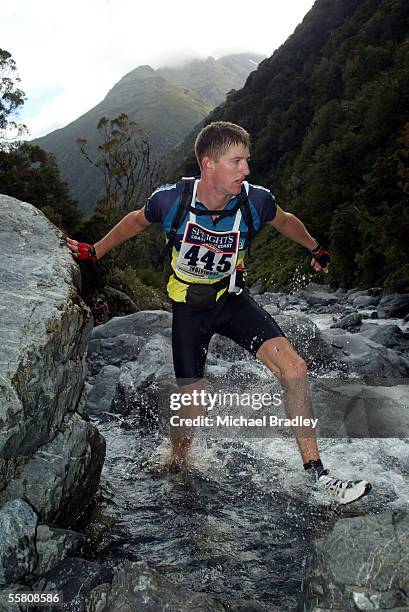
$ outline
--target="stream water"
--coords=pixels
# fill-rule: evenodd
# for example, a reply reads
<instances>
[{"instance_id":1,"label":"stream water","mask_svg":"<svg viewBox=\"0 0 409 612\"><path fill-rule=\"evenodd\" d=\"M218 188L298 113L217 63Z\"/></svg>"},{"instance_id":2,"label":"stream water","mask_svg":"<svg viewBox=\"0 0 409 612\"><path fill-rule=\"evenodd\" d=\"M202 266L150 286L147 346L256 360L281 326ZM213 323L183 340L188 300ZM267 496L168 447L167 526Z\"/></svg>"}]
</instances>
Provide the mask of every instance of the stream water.
<instances>
[{"instance_id":1,"label":"stream water","mask_svg":"<svg viewBox=\"0 0 409 612\"><path fill-rule=\"evenodd\" d=\"M345 477L361 476L372 482L374 489L369 495L355 504L342 507L329 505L312 490L308 475L303 471L295 441L291 437L246 440L198 437L192 446L192 469L185 473L153 473L149 466L151 456L159 457L168 451L167 444L157 432L138 426L136 415L131 412L126 417L107 415L92 419L107 442L107 454L95 506L82 527L89 541L85 553L88 558L113 567L125 559L146 561L168 579L191 590L210 593L222 601L227 610L293 610L299 604L302 585L303 566L311 552L311 541L326 534L340 517L380 512L387 509L409 508L409 439L368 440L364 439L322 440L320 446L323 463ZM240 608L246 601L248 607Z\"/></svg>"}]
</instances>

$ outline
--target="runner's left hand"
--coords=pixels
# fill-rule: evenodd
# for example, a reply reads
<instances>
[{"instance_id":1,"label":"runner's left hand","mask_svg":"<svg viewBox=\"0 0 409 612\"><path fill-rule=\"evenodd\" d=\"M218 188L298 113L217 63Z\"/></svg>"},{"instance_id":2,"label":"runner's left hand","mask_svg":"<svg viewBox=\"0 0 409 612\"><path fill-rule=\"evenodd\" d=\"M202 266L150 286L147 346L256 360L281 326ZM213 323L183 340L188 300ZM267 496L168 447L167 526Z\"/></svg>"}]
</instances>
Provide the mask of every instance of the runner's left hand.
<instances>
[{"instance_id":1,"label":"runner's left hand","mask_svg":"<svg viewBox=\"0 0 409 612\"><path fill-rule=\"evenodd\" d=\"M317 271L322 271L325 273L329 273L330 257L329 252L325 249L319 245L315 249L311 251L313 257L310 262L312 267Z\"/></svg>"}]
</instances>

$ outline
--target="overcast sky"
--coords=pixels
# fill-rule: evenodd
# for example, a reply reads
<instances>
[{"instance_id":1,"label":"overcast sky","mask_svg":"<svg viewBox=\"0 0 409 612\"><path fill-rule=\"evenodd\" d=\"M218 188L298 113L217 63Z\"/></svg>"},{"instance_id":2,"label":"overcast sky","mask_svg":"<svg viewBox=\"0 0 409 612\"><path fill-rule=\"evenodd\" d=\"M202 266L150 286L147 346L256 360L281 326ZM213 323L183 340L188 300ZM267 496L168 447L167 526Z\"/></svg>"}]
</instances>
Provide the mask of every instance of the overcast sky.
<instances>
[{"instance_id":1,"label":"overcast sky","mask_svg":"<svg viewBox=\"0 0 409 612\"><path fill-rule=\"evenodd\" d=\"M2 6L0 21L0 47L10 52L15 60L21 80L20 86L26 94L27 100L19 116L30 129L30 138L38 137L67 124L97 104L120 78L138 65L148 64L155 68L193 57L218 57L229 53L249 51L269 55L286 40L313 4L314 0L200 0L196 2L185 0L153 0L142 4L134 0L72 0L65 2L54 0L12 0Z\"/></svg>"}]
</instances>

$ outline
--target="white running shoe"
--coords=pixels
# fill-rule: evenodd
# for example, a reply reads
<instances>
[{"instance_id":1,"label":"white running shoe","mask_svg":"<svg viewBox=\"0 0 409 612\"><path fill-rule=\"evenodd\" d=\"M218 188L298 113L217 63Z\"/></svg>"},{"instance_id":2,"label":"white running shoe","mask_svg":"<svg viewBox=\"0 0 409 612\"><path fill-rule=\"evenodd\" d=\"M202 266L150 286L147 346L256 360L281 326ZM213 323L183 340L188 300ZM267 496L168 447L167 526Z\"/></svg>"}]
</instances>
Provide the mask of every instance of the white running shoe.
<instances>
[{"instance_id":1,"label":"white running shoe","mask_svg":"<svg viewBox=\"0 0 409 612\"><path fill-rule=\"evenodd\" d=\"M317 479L317 484L318 488L332 495L338 503L344 505L355 501L366 495L371 490L372 486L370 483L364 480L345 480L330 476L327 470Z\"/></svg>"}]
</instances>

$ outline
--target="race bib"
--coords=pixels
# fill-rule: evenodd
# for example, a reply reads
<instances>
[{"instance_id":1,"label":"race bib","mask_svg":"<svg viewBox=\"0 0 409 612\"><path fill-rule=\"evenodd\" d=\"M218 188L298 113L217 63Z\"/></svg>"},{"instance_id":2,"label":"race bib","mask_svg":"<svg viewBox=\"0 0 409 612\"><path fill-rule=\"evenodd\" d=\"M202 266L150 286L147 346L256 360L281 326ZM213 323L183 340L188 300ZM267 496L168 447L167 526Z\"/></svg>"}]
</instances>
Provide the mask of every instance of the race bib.
<instances>
[{"instance_id":1,"label":"race bib","mask_svg":"<svg viewBox=\"0 0 409 612\"><path fill-rule=\"evenodd\" d=\"M231 284L235 277L235 269L239 248L239 229L242 217L242 213L239 209L235 215L232 229L227 231L216 231L205 228L198 223L196 216L191 210L189 215L176 264L176 272L180 273L190 280L196 281L200 280L213 280L231 276ZM195 179L191 203L192 208L196 200L196 193L199 180Z\"/></svg>"},{"instance_id":2,"label":"race bib","mask_svg":"<svg viewBox=\"0 0 409 612\"><path fill-rule=\"evenodd\" d=\"M176 265L176 270L184 275L192 278L198 281L198 278L207 279L213 279L220 278L231 275L235 268L237 258L239 243L239 231L235 230L220 232L207 229L197 223L189 221L186 227L180 250L178 259Z\"/></svg>"}]
</instances>

